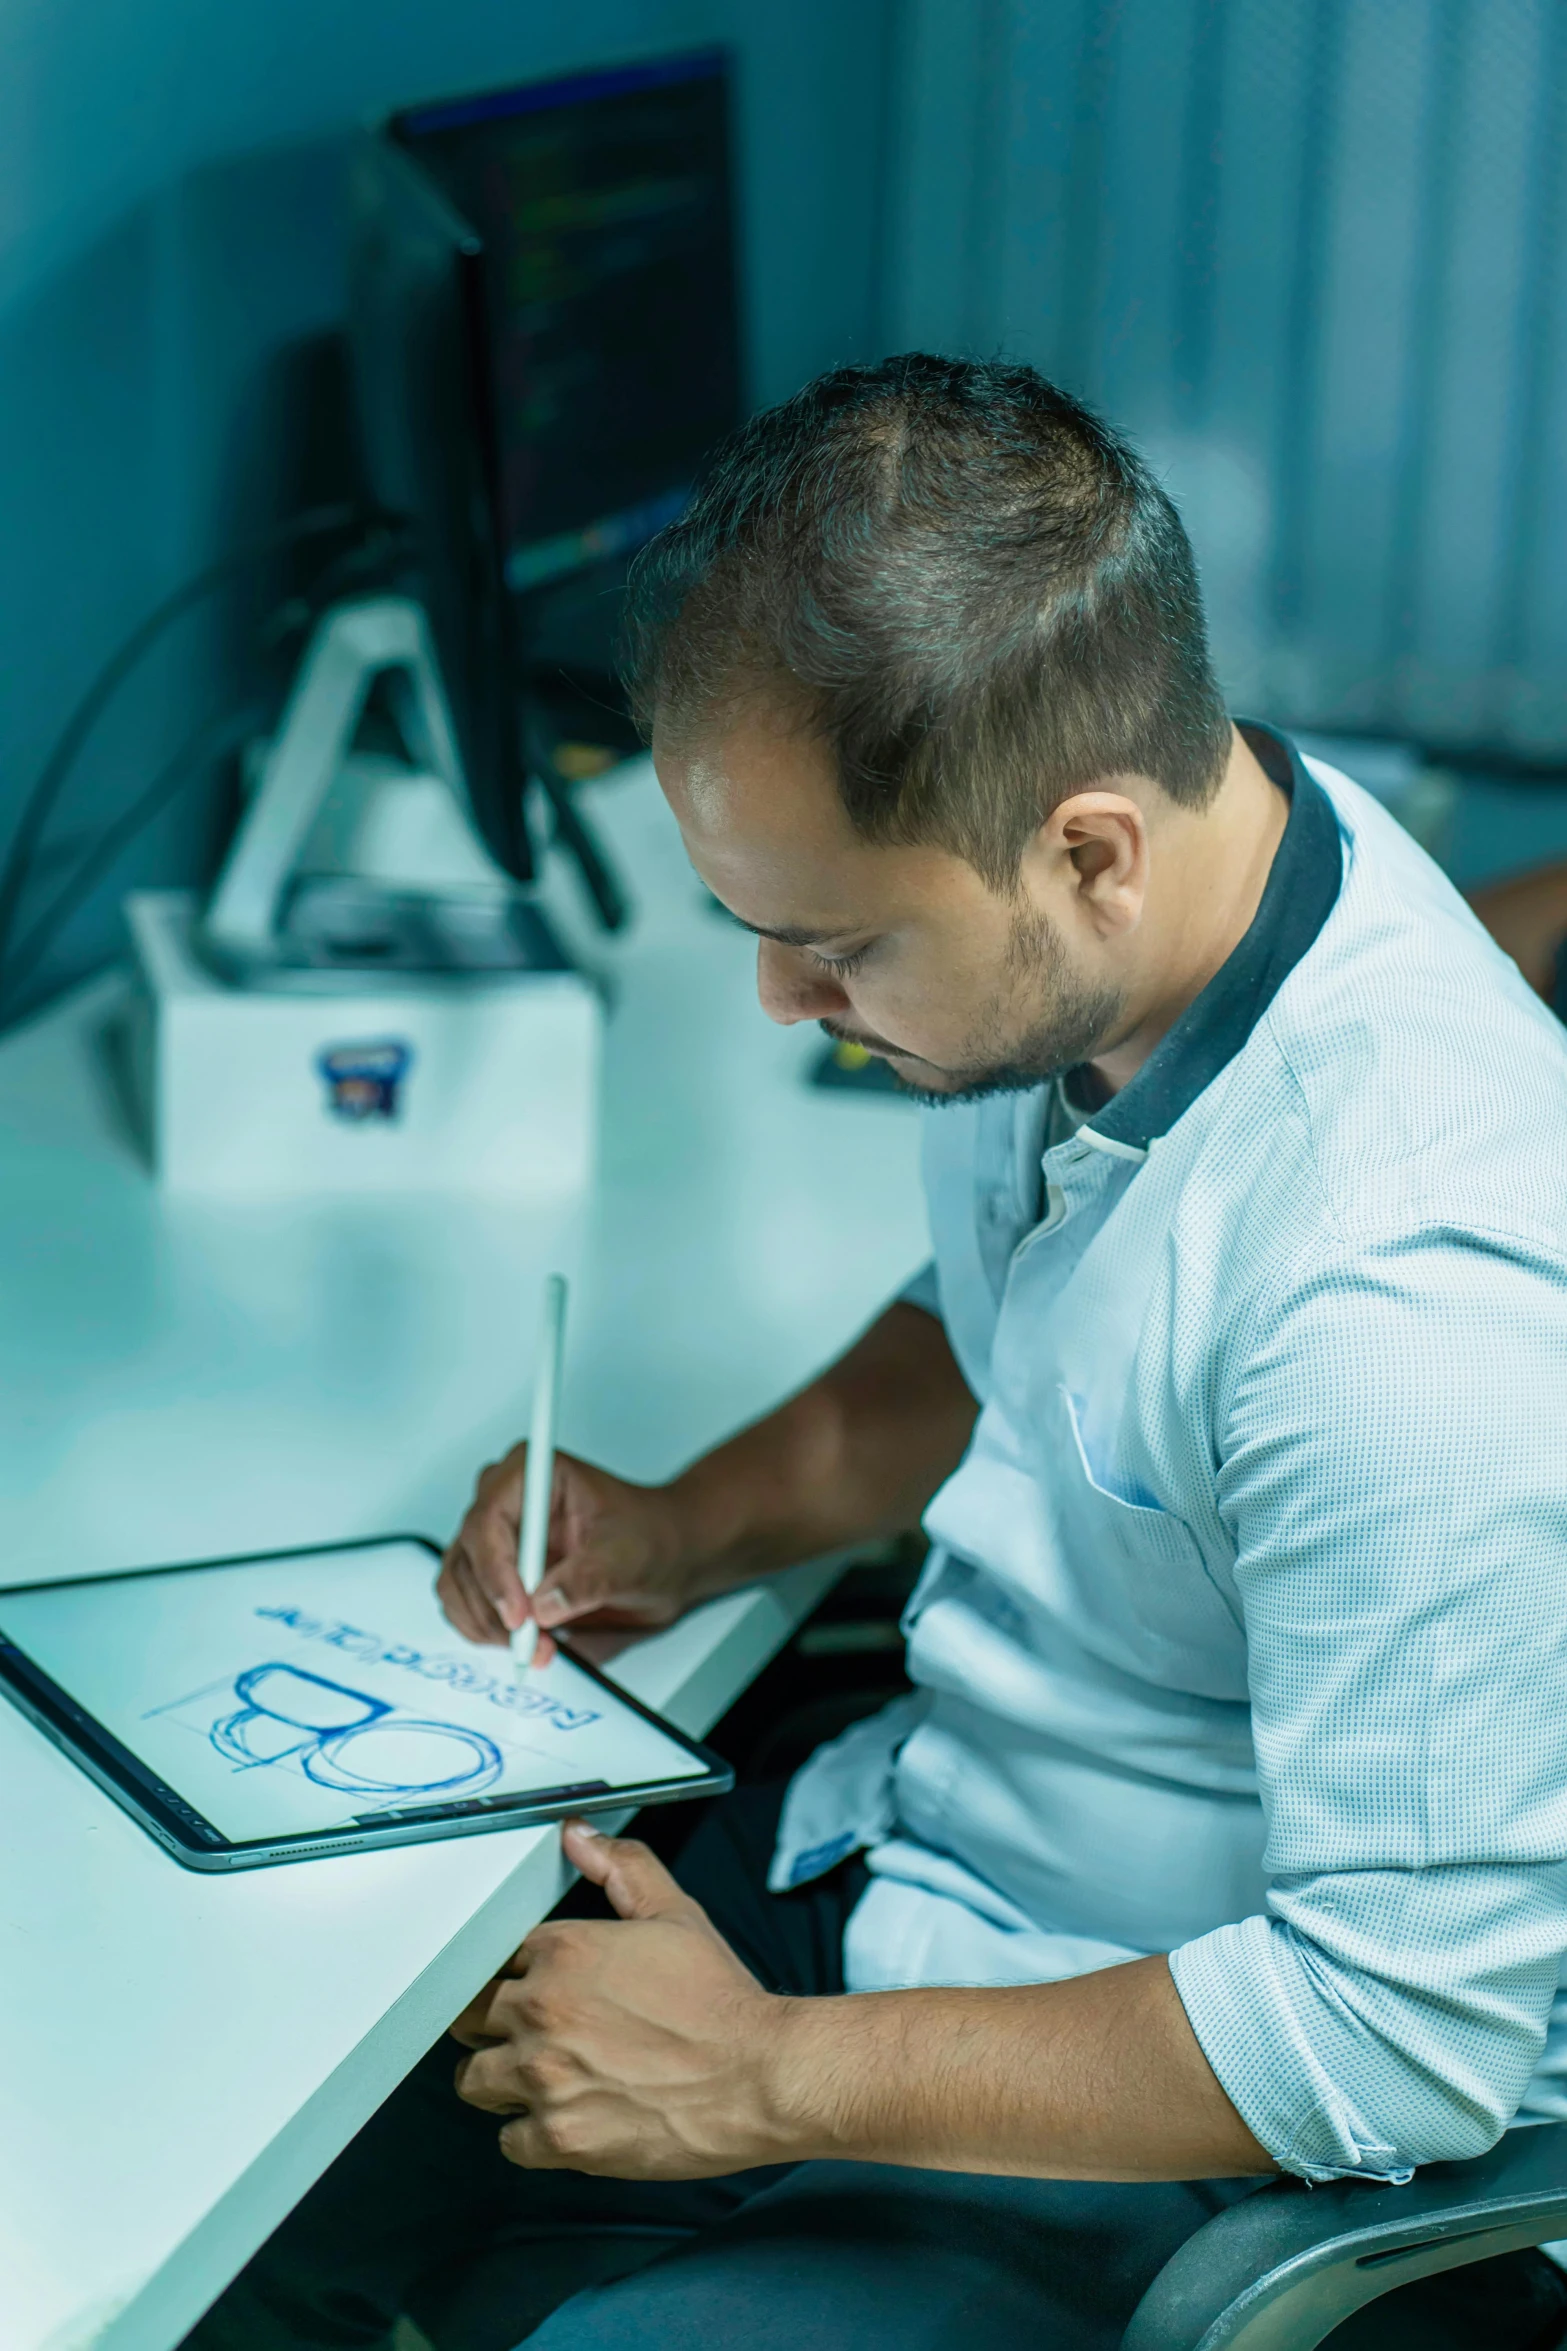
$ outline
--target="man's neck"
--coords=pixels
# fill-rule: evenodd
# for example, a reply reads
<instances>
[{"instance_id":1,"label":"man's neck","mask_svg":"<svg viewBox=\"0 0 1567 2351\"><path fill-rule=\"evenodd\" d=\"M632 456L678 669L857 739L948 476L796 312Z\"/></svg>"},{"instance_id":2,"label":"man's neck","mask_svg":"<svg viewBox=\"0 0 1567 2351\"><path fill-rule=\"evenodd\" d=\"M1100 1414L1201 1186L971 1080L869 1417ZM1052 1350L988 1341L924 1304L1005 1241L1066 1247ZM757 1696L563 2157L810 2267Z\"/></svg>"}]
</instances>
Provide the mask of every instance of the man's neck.
<instances>
[{"instance_id":1,"label":"man's neck","mask_svg":"<svg viewBox=\"0 0 1567 2351\"><path fill-rule=\"evenodd\" d=\"M1093 1092L1107 1099L1126 1085L1238 946L1256 915L1289 814L1290 800L1270 778L1237 730L1233 729L1231 755L1217 793L1200 813L1168 806L1152 843L1153 873L1144 930L1149 982L1129 999L1127 1022L1110 1044L1086 1065Z\"/></svg>"}]
</instances>

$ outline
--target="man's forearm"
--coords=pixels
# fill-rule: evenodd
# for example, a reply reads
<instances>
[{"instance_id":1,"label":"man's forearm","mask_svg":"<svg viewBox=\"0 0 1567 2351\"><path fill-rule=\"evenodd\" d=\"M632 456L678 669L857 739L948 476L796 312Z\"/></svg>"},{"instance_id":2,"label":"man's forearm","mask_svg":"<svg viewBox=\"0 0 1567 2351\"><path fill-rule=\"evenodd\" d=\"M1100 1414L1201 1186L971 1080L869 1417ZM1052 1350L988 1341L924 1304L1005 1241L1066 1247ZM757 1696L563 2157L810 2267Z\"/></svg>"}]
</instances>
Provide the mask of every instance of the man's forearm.
<instances>
[{"instance_id":1,"label":"man's forearm","mask_svg":"<svg viewBox=\"0 0 1567 2351\"><path fill-rule=\"evenodd\" d=\"M771 2118L752 2161L836 2158L1019 2176L1128 2181L1260 2175L1276 2168L1231 2104L1194 2036L1164 1958L1155 1957L1061 1982L1005 1989L922 1990L783 2002L766 2065L761 2104Z\"/></svg>"},{"instance_id":2,"label":"man's forearm","mask_svg":"<svg viewBox=\"0 0 1567 2351\"><path fill-rule=\"evenodd\" d=\"M938 1321L917 1307L892 1306L836 1365L776 1411L697 1462L665 1490L678 1513L685 1556L699 1565L699 1590L712 1591L841 1546L914 1527L930 1498L964 1454L977 1410Z\"/></svg>"}]
</instances>

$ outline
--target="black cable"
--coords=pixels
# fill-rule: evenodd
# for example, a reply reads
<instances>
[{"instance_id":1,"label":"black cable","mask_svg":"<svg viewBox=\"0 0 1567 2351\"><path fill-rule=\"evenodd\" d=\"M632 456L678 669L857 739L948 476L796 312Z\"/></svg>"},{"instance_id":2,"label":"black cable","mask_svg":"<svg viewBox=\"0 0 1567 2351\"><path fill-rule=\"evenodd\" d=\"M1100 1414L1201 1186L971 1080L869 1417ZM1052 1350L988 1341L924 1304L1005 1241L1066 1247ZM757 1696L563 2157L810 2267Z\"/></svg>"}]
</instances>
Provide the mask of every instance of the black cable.
<instances>
[{"instance_id":1,"label":"black cable","mask_svg":"<svg viewBox=\"0 0 1567 2351\"><path fill-rule=\"evenodd\" d=\"M627 899L585 816L576 808L568 786L547 758L536 762L535 779L550 805L556 842L574 858L603 928L612 934L624 927L630 913Z\"/></svg>"},{"instance_id":2,"label":"black cable","mask_svg":"<svg viewBox=\"0 0 1567 2351\"><path fill-rule=\"evenodd\" d=\"M8 1000L29 979L63 929L122 851L187 785L206 774L216 762L238 748L267 721L264 705L252 704L239 711L229 710L210 716L174 753L151 783L98 840L63 883L51 903L17 945L5 983Z\"/></svg>"},{"instance_id":3,"label":"black cable","mask_svg":"<svg viewBox=\"0 0 1567 2351\"><path fill-rule=\"evenodd\" d=\"M102 668L68 720L26 798L0 871L0 972L5 968L18 908L44 828L81 751L103 711L148 650L171 624L215 589L304 538L327 535L385 518L359 505L345 502L306 510L240 550L204 568L163 600L130 634Z\"/></svg>"},{"instance_id":4,"label":"black cable","mask_svg":"<svg viewBox=\"0 0 1567 2351\"><path fill-rule=\"evenodd\" d=\"M270 710L258 702L231 715L217 713L183 743L148 787L79 862L15 951L22 970L9 976L8 995L26 981L114 859L180 790L266 725ZM361 573L373 573L409 543L409 527L382 519L381 526L325 564L301 593L277 606L257 632L259 646L269 651L312 626L323 608Z\"/></svg>"},{"instance_id":5,"label":"black cable","mask_svg":"<svg viewBox=\"0 0 1567 2351\"><path fill-rule=\"evenodd\" d=\"M346 596L387 590L395 559L410 552L418 544L413 527L384 518L365 537L331 559L301 592L278 605L261 629L259 643L269 651L292 634L306 634L329 604Z\"/></svg>"}]
</instances>

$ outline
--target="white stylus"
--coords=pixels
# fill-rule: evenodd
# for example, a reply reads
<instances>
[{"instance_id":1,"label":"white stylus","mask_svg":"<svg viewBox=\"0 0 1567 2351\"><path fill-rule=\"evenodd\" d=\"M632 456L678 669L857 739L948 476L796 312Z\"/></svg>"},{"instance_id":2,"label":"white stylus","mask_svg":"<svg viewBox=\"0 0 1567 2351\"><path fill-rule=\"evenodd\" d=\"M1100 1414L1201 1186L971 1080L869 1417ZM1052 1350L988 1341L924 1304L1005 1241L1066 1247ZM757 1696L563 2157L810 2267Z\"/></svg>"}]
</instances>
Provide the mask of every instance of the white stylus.
<instances>
[{"instance_id":1,"label":"white stylus","mask_svg":"<svg viewBox=\"0 0 1567 2351\"><path fill-rule=\"evenodd\" d=\"M567 1283L564 1277L555 1273L546 1280L539 1357L535 1381L519 1536L518 1567L522 1589L530 1598L540 1587L546 1564L557 1423L562 1374ZM537 1621L531 1615L509 1637L514 1668L520 1683L531 1664L538 1641Z\"/></svg>"}]
</instances>

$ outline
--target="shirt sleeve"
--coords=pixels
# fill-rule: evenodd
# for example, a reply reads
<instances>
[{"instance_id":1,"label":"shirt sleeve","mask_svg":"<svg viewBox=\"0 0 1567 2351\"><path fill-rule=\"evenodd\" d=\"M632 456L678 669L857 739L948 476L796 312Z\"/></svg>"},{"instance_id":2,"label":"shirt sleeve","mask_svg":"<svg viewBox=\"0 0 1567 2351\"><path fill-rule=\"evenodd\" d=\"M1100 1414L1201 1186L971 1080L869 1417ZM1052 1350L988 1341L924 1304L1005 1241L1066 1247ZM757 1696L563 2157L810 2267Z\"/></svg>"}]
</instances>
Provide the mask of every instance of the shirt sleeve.
<instances>
[{"instance_id":1,"label":"shirt sleeve","mask_svg":"<svg viewBox=\"0 0 1567 2351\"><path fill-rule=\"evenodd\" d=\"M927 1262L899 1294L897 1302L915 1306L940 1319L942 1314L936 1268L933 1260Z\"/></svg>"},{"instance_id":2,"label":"shirt sleeve","mask_svg":"<svg viewBox=\"0 0 1567 2351\"><path fill-rule=\"evenodd\" d=\"M1254 1734L1270 1884L1266 1914L1217 1929L1171 1954L1172 1973L1200 2044L1240 2115L1281 2167L1315 2181L1357 2173L1399 2178L1421 2163L1481 2154L1512 2120L1541 2053L1567 1932L1567 1267L1543 1248L1510 1237L1440 1228L1358 1247L1324 1247L1253 1315L1213 1391L1220 1510L1236 1547L1236 1579L1248 1634Z\"/></svg>"}]
</instances>

